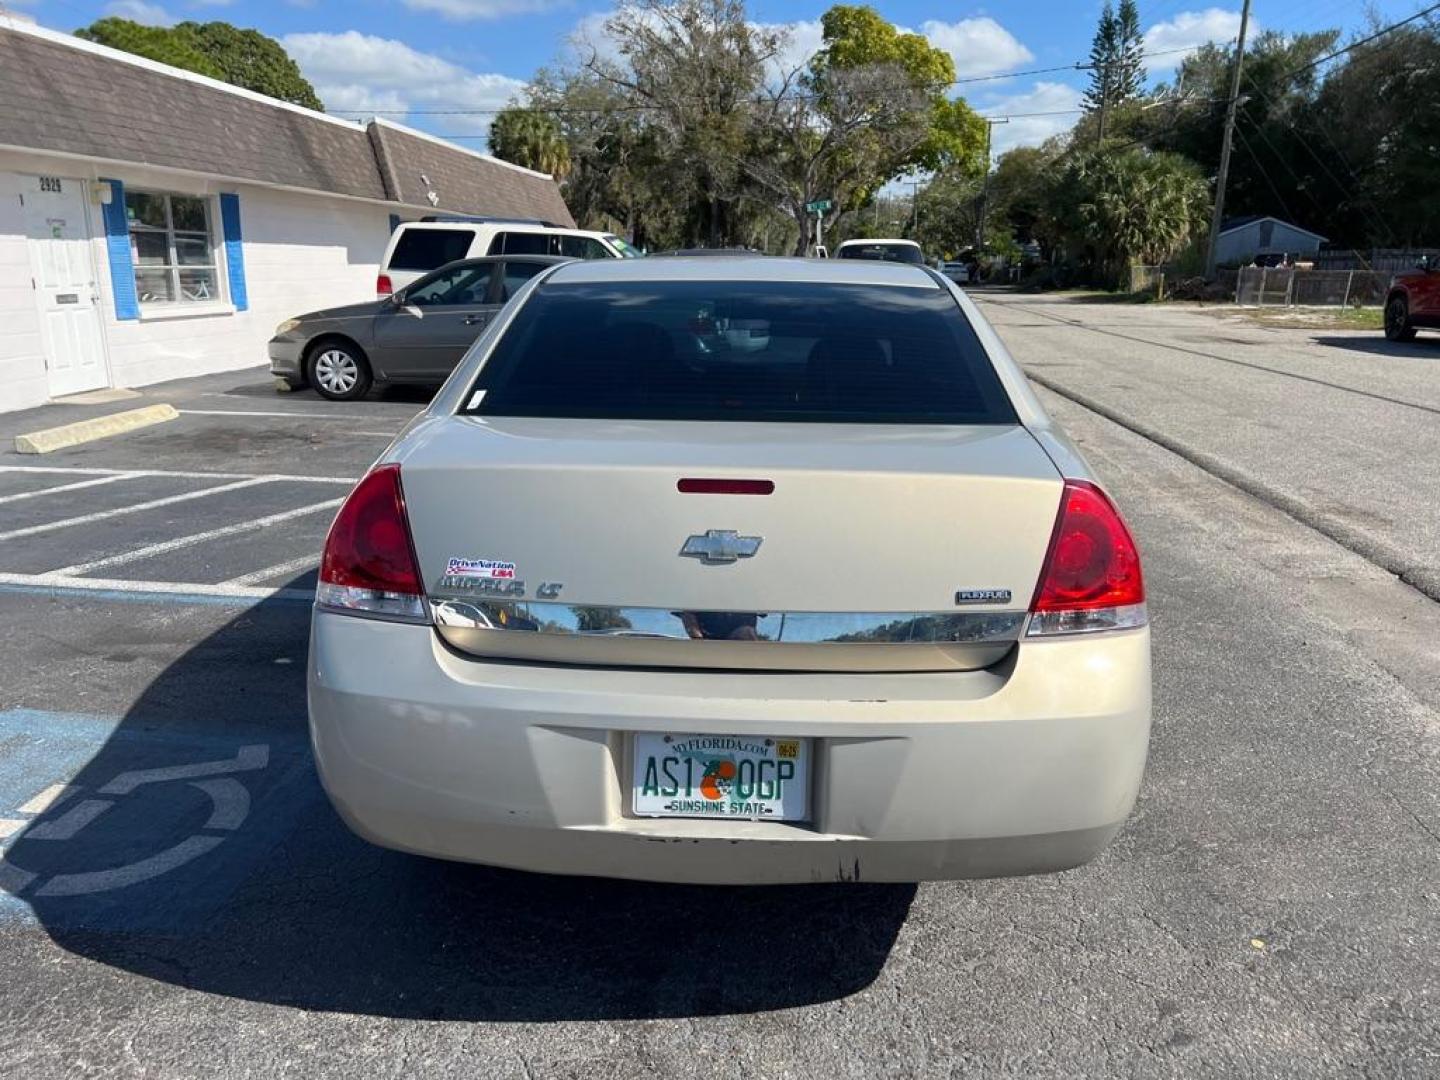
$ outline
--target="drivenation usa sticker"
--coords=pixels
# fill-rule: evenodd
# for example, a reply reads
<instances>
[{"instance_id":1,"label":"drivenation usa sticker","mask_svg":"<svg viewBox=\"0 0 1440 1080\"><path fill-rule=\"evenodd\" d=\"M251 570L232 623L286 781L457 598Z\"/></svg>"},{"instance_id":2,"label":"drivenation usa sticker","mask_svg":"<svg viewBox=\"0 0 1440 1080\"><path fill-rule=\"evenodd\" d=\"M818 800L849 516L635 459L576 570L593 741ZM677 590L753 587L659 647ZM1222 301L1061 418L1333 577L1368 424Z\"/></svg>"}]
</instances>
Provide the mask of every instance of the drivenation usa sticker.
<instances>
[{"instance_id":1,"label":"drivenation usa sticker","mask_svg":"<svg viewBox=\"0 0 1440 1080\"><path fill-rule=\"evenodd\" d=\"M516 564L512 562L483 559L475 559L452 557L448 560L445 572L446 576L455 576L494 580L505 579L514 579L516 575Z\"/></svg>"}]
</instances>

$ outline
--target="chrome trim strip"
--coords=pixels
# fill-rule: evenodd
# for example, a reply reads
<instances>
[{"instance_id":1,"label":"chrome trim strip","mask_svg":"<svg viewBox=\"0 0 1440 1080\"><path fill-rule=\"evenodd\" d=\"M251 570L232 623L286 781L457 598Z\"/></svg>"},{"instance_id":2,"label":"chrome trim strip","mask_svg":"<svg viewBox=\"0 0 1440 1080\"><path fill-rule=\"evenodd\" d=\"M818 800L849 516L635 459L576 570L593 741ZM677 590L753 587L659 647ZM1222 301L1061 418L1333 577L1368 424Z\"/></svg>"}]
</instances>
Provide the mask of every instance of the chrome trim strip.
<instances>
[{"instance_id":1,"label":"chrome trim strip","mask_svg":"<svg viewBox=\"0 0 1440 1080\"><path fill-rule=\"evenodd\" d=\"M577 664L785 670L881 671L964 670L988 666L1003 657L1020 637L1027 615L1025 611L884 613L771 612L692 612L653 608L588 606L551 602L433 598L429 605L437 631L449 645L476 655Z\"/></svg>"}]
</instances>

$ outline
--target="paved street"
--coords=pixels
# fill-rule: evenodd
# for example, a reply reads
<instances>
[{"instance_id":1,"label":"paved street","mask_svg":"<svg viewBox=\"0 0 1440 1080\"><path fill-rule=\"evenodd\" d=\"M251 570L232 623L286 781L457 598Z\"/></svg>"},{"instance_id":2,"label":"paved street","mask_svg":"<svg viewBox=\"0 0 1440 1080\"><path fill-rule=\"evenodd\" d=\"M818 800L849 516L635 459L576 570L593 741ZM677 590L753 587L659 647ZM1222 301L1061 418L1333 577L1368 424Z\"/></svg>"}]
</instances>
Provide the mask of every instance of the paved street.
<instances>
[{"instance_id":1,"label":"paved street","mask_svg":"<svg viewBox=\"0 0 1440 1080\"><path fill-rule=\"evenodd\" d=\"M1344 542L1440 600L1440 451L1440 335L1426 334L1407 344L1389 343L1377 331L1295 330L1253 325L1227 305L1203 311L988 293L978 297L1015 354L1036 379L1170 445Z\"/></svg>"},{"instance_id":2,"label":"paved street","mask_svg":"<svg viewBox=\"0 0 1440 1080\"><path fill-rule=\"evenodd\" d=\"M147 389L146 399L176 404L179 421L37 460L0 452L0 943L0 1072L21 1077L581 1077L1101 1075L1432 1077L1440 1072L1440 605L1384 567L1428 588L1440 549L1440 338L1392 348L1377 335L1257 328L1199 313L989 294L979 297L1016 356L1051 387L1041 394L1115 492L1145 553L1155 641L1155 730L1137 813L1117 843L1093 864L1058 876L911 887L860 885L734 890L550 878L429 861L371 848L345 831L318 790L305 735L306 602L328 508L419 405L413 398L330 406L307 394L275 395L259 370ZM0 435L38 425L36 415L10 414Z\"/></svg>"}]
</instances>

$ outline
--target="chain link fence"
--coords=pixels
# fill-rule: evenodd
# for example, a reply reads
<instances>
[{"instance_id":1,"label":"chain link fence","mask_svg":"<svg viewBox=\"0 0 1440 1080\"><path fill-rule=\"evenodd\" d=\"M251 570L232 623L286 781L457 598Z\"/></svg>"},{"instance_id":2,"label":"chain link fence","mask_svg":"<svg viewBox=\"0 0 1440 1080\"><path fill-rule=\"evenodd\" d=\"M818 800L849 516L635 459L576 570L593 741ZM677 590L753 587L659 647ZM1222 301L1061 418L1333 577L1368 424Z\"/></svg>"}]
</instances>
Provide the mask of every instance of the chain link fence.
<instances>
[{"instance_id":1,"label":"chain link fence","mask_svg":"<svg viewBox=\"0 0 1440 1080\"><path fill-rule=\"evenodd\" d=\"M1243 306L1381 306L1393 279L1392 273L1381 271L1349 270L1324 271L1289 268L1242 267L1239 272L1234 302Z\"/></svg>"}]
</instances>

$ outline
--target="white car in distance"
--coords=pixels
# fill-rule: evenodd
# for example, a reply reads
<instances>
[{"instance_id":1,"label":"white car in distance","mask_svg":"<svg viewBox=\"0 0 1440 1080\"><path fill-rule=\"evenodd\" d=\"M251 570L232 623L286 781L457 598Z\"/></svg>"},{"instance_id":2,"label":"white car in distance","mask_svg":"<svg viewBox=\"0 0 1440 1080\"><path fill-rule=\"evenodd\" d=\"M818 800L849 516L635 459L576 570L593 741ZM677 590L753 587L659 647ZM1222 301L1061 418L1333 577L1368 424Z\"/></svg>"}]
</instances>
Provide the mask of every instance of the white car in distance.
<instances>
[{"instance_id":1,"label":"white car in distance","mask_svg":"<svg viewBox=\"0 0 1440 1080\"><path fill-rule=\"evenodd\" d=\"M475 344L440 393L350 494L326 539L313 620L308 694L313 742L324 787L347 823L373 842L411 852L538 871L710 883L941 879L1061 870L1095 857L1121 827L1134 801L1146 758L1151 707L1150 643L1139 554L1119 513L974 306L954 284L926 267L873 261L680 258L560 264L531 279Z\"/></svg>"}]
</instances>

